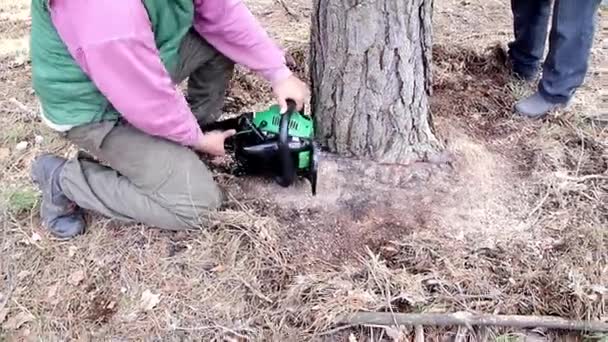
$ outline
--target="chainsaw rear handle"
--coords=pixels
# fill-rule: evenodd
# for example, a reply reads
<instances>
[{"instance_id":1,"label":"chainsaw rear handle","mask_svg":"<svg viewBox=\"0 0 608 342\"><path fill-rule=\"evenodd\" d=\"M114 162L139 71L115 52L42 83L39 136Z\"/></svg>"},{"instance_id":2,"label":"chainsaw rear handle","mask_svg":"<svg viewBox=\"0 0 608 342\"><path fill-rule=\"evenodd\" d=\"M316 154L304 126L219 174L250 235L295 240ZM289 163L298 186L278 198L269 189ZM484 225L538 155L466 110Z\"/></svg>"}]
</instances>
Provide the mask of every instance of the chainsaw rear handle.
<instances>
[{"instance_id":1,"label":"chainsaw rear handle","mask_svg":"<svg viewBox=\"0 0 608 342\"><path fill-rule=\"evenodd\" d=\"M281 169L281 174L277 177L277 181L281 186L286 187L290 186L294 181L296 177L296 171L289 147L288 135L289 131L289 125L292 115L296 110L296 103L291 100L287 100L287 111L281 117L279 132L279 139L278 143L279 161Z\"/></svg>"}]
</instances>

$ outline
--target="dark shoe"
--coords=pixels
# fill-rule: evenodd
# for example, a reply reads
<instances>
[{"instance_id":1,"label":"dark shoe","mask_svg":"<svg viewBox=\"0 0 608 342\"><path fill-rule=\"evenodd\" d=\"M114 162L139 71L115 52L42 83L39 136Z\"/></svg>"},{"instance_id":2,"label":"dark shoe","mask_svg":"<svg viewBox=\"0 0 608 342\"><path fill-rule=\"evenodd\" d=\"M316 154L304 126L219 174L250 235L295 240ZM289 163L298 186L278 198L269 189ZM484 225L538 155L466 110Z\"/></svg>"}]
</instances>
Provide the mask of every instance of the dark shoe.
<instances>
[{"instance_id":1,"label":"dark shoe","mask_svg":"<svg viewBox=\"0 0 608 342\"><path fill-rule=\"evenodd\" d=\"M567 107L568 104L558 103L553 103L546 100L539 92L535 92L534 94L517 102L515 106L516 113L522 116L534 119L538 119L543 117L550 112L557 109L561 109Z\"/></svg>"},{"instance_id":2,"label":"dark shoe","mask_svg":"<svg viewBox=\"0 0 608 342\"><path fill-rule=\"evenodd\" d=\"M520 81L528 82L532 82L536 80L540 74L541 70L540 66L526 65L515 61L510 50L504 50L503 48L503 53L506 57L506 65L512 76L516 79Z\"/></svg>"},{"instance_id":3,"label":"dark shoe","mask_svg":"<svg viewBox=\"0 0 608 342\"><path fill-rule=\"evenodd\" d=\"M516 79L520 81L529 82L533 82L537 79L540 74L540 68L532 69L534 68L524 68L517 65L510 59L508 66L512 76Z\"/></svg>"},{"instance_id":4,"label":"dark shoe","mask_svg":"<svg viewBox=\"0 0 608 342\"><path fill-rule=\"evenodd\" d=\"M512 69L511 72L514 78L520 81L527 82L534 82L537 78L539 74L539 73L522 72Z\"/></svg>"},{"instance_id":5,"label":"dark shoe","mask_svg":"<svg viewBox=\"0 0 608 342\"><path fill-rule=\"evenodd\" d=\"M61 188L59 178L61 172L67 159L47 154L37 157L33 163L31 171L31 176L34 183L38 185L42 193L41 216L43 223L51 232L55 236L62 239L68 239L84 232L85 227L85 223L82 211L75 203L66 197Z\"/></svg>"}]
</instances>

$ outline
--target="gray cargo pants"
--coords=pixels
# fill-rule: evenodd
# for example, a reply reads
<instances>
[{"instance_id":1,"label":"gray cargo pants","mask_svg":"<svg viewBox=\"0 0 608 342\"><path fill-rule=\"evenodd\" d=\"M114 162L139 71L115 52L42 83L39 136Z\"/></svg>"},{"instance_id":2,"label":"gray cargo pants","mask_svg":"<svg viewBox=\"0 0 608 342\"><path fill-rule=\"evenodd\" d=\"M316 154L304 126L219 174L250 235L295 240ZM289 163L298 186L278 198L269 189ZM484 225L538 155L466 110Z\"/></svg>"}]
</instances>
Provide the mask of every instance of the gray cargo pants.
<instances>
[{"instance_id":1,"label":"gray cargo pants","mask_svg":"<svg viewBox=\"0 0 608 342\"><path fill-rule=\"evenodd\" d=\"M223 197L208 168L191 149L161 138L148 135L138 130L124 121L95 123L74 128L66 133L68 140L106 164L102 164L87 157L82 153L67 162L60 177L61 186L65 194L82 208L98 212L105 216L127 222L137 222L159 228L175 230L202 227L212 212L220 206ZM221 114L225 91L232 74L234 63L218 52L195 33L191 31L183 41L180 48L180 63L177 69L171 76L177 84L189 77L187 99L195 115L200 120L207 122L216 120Z\"/></svg>"}]
</instances>

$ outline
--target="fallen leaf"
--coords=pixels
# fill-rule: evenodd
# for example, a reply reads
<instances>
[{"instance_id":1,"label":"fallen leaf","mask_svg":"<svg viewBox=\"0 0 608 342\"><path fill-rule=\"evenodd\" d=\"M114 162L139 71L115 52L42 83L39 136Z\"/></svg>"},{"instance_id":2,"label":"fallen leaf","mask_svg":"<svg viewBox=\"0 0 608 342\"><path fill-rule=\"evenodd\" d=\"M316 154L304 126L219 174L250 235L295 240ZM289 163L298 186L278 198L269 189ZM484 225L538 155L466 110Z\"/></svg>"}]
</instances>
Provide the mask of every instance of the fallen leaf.
<instances>
[{"instance_id":1,"label":"fallen leaf","mask_svg":"<svg viewBox=\"0 0 608 342\"><path fill-rule=\"evenodd\" d=\"M57 293L58 288L58 284L55 284L50 287L49 288L47 294L47 299L49 299L49 300L55 297Z\"/></svg>"},{"instance_id":2,"label":"fallen leaf","mask_svg":"<svg viewBox=\"0 0 608 342\"><path fill-rule=\"evenodd\" d=\"M160 301L160 294L154 294L149 290L145 290L142 294L141 301L140 306L141 304L141 309L145 311L149 311L153 309Z\"/></svg>"},{"instance_id":3,"label":"fallen leaf","mask_svg":"<svg viewBox=\"0 0 608 342\"><path fill-rule=\"evenodd\" d=\"M387 335L388 336L393 339L394 342L402 341L406 338L405 337L402 330L392 327L385 327L385 332Z\"/></svg>"},{"instance_id":4,"label":"fallen leaf","mask_svg":"<svg viewBox=\"0 0 608 342\"><path fill-rule=\"evenodd\" d=\"M84 271L80 270L71 274L69 278L68 279L68 283L72 285L77 286L85 277Z\"/></svg>"},{"instance_id":5,"label":"fallen leaf","mask_svg":"<svg viewBox=\"0 0 608 342\"><path fill-rule=\"evenodd\" d=\"M123 317L123 320L126 322L132 322L136 320L137 318L137 313L135 312L131 312Z\"/></svg>"},{"instance_id":6,"label":"fallen leaf","mask_svg":"<svg viewBox=\"0 0 608 342\"><path fill-rule=\"evenodd\" d=\"M224 271L225 269L225 268L222 264L216 266L209 271L213 272L220 273Z\"/></svg>"},{"instance_id":7,"label":"fallen leaf","mask_svg":"<svg viewBox=\"0 0 608 342\"><path fill-rule=\"evenodd\" d=\"M27 141L20 141L15 147L16 150L19 151L24 151L28 146L29 145Z\"/></svg>"},{"instance_id":8,"label":"fallen leaf","mask_svg":"<svg viewBox=\"0 0 608 342\"><path fill-rule=\"evenodd\" d=\"M34 242L40 241L42 238L38 233L34 232L31 237L31 240Z\"/></svg>"},{"instance_id":9,"label":"fallen leaf","mask_svg":"<svg viewBox=\"0 0 608 342\"><path fill-rule=\"evenodd\" d=\"M68 257L71 258L75 255L78 248L75 246L70 246L68 249Z\"/></svg>"},{"instance_id":10,"label":"fallen leaf","mask_svg":"<svg viewBox=\"0 0 608 342\"><path fill-rule=\"evenodd\" d=\"M25 270L23 271L22 271L17 274L17 278L21 280L21 279L25 278L33 273L30 272Z\"/></svg>"},{"instance_id":11,"label":"fallen leaf","mask_svg":"<svg viewBox=\"0 0 608 342\"><path fill-rule=\"evenodd\" d=\"M3 324L3 328L6 330L15 330L19 329L22 325L33 320L34 320L35 317L29 313L23 312L21 312L16 315L10 318Z\"/></svg>"},{"instance_id":12,"label":"fallen leaf","mask_svg":"<svg viewBox=\"0 0 608 342\"><path fill-rule=\"evenodd\" d=\"M10 156L10 149L6 148L2 147L4 148L0 148L0 161L4 161L8 159Z\"/></svg>"},{"instance_id":13,"label":"fallen leaf","mask_svg":"<svg viewBox=\"0 0 608 342\"><path fill-rule=\"evenodd\" d=\"M13 61L13 67L17 67L22 66L27 63L28 59L28 57L24 55L19 55L21 56L16 56Z\"/></svg>"},{"instance_id":14,"label":"fallen leaf","mask_svg":"<svg viewBox=\"0 0 608 342\"><path fill-rule=\"evenodd\" d=\"M600 285L592 285L591 288L594 291L598 293L603 295L604 294L608 293L608 288Z\"/></svg>"},{"instance_id":15,"label":"fallen leaf","mask_svg":"<svg viewBox=\"0 0 608 342\"><path fill-rule=\"evenodd\" d=\"M115 307L116 303L115 301L111 301L106 307L106 308L111 310L112 309Z\"/></svg>"}]
</instances>

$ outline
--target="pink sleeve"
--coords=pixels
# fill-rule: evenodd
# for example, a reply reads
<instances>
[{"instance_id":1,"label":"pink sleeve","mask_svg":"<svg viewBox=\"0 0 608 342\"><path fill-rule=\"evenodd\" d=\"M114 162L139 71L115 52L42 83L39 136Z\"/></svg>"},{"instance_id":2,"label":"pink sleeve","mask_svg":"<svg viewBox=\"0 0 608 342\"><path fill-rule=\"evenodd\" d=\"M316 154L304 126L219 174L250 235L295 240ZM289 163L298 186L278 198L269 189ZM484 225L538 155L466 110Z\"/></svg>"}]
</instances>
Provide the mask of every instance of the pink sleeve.
<instances>
[{"instance_id":1,"label":"pink sleeve","mask_svg":"<svg viewBox=\"0 0 608 342\"><path fill-rule=\"evenodd\" d=\"M141 0L102 1L54 0L51 4L51 14L54 25L66 46L78 64L122 116L135 127L148 134L165 138L187 146L195 145L202 132L182 93L172 81L159 55L147 13Z\"/></svg>"},{"instance_id":2,"label":"pink sleeve","mask_svg":"<svg viewBox=\"0 0 608 342\"><path fill-rule=\"evenodd\" d=\"M194 26L198 33L219 51L235 62L245 66L257 73L272 83L287 78L291 73L286 65L284 54L274 42L270 39L265 31L246 7L241 0L194 0L196 12Z\"/></svg>"},{"instance_id":3,"label":"pink sleeve","mask_svg":"<svg viewBox=\"0 0 608 342\"><path fill-rule=\"evenodd\" d=\"M128 122L138 129L151 135L163 137L186 146L191 146L195 144L202 132L182 93L173 83L160 58L153 41L140 38L124 38L86 46L81 51L81 62L89 76L99 89Z\"/></svg>"}]
</instances>

